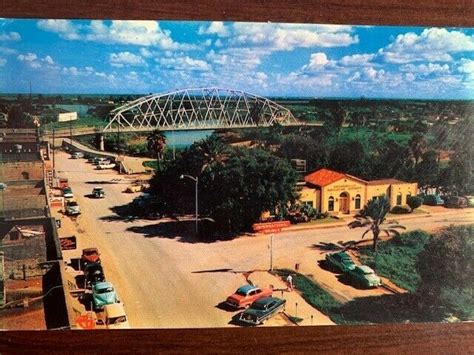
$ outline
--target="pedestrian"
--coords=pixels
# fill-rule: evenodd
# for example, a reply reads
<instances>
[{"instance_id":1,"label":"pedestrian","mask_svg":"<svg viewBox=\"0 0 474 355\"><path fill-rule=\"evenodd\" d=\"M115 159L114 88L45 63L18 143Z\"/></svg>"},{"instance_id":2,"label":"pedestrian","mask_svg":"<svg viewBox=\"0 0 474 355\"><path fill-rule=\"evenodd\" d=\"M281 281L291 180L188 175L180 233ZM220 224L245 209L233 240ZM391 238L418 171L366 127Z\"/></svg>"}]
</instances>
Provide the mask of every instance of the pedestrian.
<instances>
[{"instance_id":1,"label":"pedestrian","mask_svg":"<svg viewBox=\"0 0 474 355\"><path fill-rule=\"evenodd\" d=\"M292 276L293 275L289 274L286 279L287 285L289 290L292 291L293 289L293 283Z\"/></svg>"}]
</instances>

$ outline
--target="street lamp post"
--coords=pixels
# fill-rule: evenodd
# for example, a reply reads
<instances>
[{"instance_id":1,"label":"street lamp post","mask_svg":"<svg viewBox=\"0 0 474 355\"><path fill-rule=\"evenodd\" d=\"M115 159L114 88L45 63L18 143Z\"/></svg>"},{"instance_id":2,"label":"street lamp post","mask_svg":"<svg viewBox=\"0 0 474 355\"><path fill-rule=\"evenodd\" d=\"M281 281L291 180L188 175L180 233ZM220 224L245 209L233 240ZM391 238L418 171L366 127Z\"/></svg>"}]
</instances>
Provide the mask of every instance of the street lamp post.
<instances>
[{"instance_id":1,"label":"street lamp post","mask_svg":"<svg viewBox=\"0 0 474 355\"><path fill-rule=\"evenodd\" d=\"M181 174L180 179L188 178L194 181L195 183L195 231L196 237L198 234L198 177L194 177L189 175L182 175Z\"/></svg>"}]
</instances>

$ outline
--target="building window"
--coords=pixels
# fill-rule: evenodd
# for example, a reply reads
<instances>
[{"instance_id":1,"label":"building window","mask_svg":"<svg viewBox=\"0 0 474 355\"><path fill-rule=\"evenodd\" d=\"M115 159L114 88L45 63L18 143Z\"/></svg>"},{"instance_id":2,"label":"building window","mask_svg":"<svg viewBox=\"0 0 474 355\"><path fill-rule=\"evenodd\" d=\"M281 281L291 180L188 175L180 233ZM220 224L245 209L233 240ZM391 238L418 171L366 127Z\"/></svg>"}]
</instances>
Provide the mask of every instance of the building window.
<instances>
[{"instance_id":1,"label":"building window","mask_svg":"<svg viewBox=\"0 0 474 355\"><path fill-rule=\"evenodd\" d=\"M303 200L302 205L307 205L311 207L311 208L315 207L313 205L313 201L304 201Z\"/></svg>"},{"instance_id":2,"label":"building window","mask_svg":"<svg viewBox=\"0 0 474 355\"><path fill-rule=\"evenodd\" d=\"M331 197L329 197L328 202L328 211L334 211L334 199L331 195Z\"/></svg>"},{"instance_id":3,"label":"building window","mask_svg":"<svg viewBox=\"0 0 474 355\"><path fill-rule=\"evenodd\" d=\"M361 207L361 197L358 193L355 198L355 209L360 209Z\"/></svg>"},{"instance_id":4,"label":"building window","mask_svg":"<svg viewBox=\"0 0 474 355\"><path fill-rule=\"evenodd\" d=\"M22 172L21 175L22 173L22 178L25 180L29 180L29 173L27 172Z\"/></svg>"},{"instance_id":5,"label":"building window","mask_svg":"<svg viewBox=\"0 0 474 355\"><path fill-rule=\"evenodd\" d=\"M398 193L396 203L397 205L401 205L402 203L402 194L400 193Z\"/></svg>"},{"instance_id":6,"label":"building window","mask_svg":"<svg viewBox=\"0 0 474 355\"><path fill-rule=\"evenodd\" d=\"M406 203L408 206L408 202L411 197L411 195L409 192L406 196Z\"/></svg>"}]
</instances>

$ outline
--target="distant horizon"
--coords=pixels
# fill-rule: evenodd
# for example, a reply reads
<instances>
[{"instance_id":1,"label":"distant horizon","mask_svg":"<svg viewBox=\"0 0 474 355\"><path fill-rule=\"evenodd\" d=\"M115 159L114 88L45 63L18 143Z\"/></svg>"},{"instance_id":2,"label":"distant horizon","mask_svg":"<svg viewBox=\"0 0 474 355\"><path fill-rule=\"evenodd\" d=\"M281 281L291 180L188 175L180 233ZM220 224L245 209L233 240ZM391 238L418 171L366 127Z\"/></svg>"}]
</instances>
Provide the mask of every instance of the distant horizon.
<instances>
[{"instance_id":1,"label":"distant horizon","mask_svg":"<svg viewBox=\"0 0 474 355\"><path fill-rule=\"evenodd\" d=\"M204 21L154 21L1 19L0 23L0 92L11 92L29 94L31 82L34 91L43 94L52 93L93 95L98 92L110 95L136 95L166 92L171 88L214 87L234 88L265 97L357 98L390 99L419 99L474 100L474 28L303 24Z\"/></svg>"}]
</instances>

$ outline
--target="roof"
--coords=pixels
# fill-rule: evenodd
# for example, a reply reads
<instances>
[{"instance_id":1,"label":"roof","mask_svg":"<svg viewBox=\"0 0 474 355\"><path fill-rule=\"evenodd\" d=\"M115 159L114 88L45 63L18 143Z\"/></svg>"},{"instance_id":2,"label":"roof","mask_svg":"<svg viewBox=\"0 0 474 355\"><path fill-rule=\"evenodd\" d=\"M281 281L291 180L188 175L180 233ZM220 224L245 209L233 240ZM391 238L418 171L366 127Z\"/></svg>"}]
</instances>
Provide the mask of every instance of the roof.
<instances>
[{"instance_id":1,"label":"roof","mask_svg":"<svg viewBox=\"0 0 474 355\"><path fill-rule=\"evenodd\" d=\"M239 287L237 291L238 292L246 293L251 290L258 288L252 285L245 285L240 287Z\"/></svg>"},{"instance_id":2,"label":"roof","mask_svg":"<svg viewBox=\"0 0 474 355\"><path fill-rule=\"evenodd\" d=\"M348 178L356 180L366 184L366 181L348 174L346 174L328 169L324 168L305 176L305 182L322 187L326 186L343 178Z\"/></svg>"},{"instance_id":3,"label":"roof","mask_svg":"<svg viewBox=\"0 0 474 355\"><path fill-rule=\"evenodd\" d=\"M389 184L387 185L396 184L405 184L406 182L399 180L391 178L387 179L373 180L367 182L367 185L384 185Z\"/></svg>"},{"instance_id":4,"label":"roof","mask_svg":"<svg viewBox=\"0 0 474 355\"><path fill-rule=\"evenodd\" d=\"M123 303L113 303L115 304L111 304L105 305L106 312L109 318L112 318L121 316L125 315L125 311L124 308Z\"/></svg>"}]
</instances>

